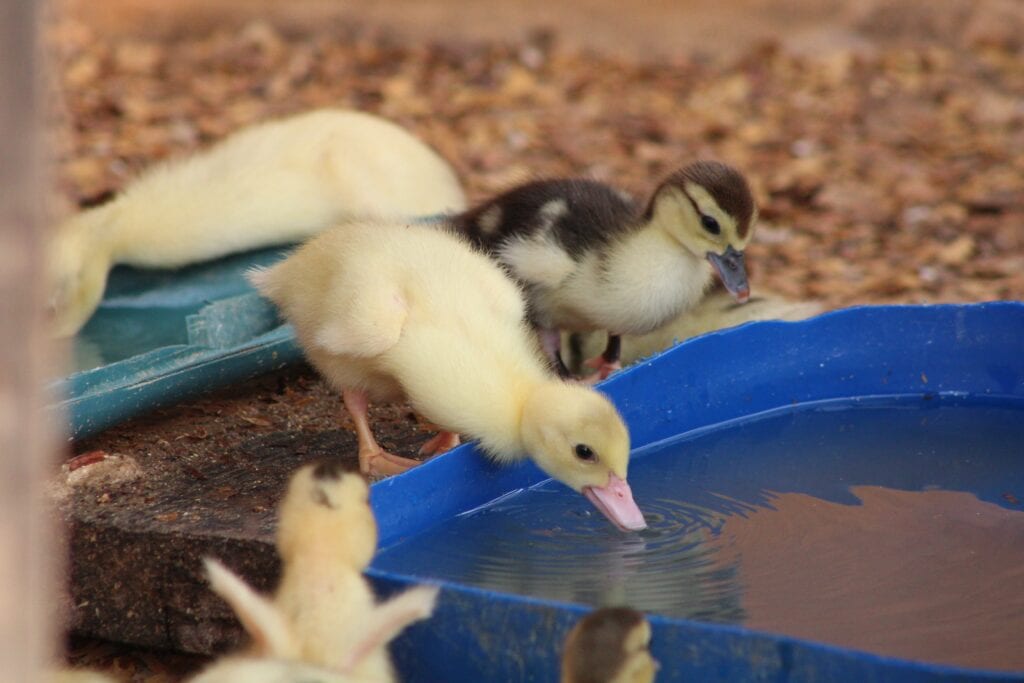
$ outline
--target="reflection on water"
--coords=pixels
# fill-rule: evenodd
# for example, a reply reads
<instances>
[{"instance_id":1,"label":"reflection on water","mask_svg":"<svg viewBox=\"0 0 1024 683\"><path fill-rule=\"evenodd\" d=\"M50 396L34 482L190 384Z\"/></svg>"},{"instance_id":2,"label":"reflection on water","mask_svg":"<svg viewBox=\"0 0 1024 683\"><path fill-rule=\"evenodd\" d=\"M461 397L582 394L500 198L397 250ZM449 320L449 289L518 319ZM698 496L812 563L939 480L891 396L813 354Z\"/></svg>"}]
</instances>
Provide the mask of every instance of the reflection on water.
<instances>
[{"instance_id":1,"label":"reflection on water","mask_svg":"<svg viewBox=\"0 0 1024 683\"><path fill-rule=\"evenodd\" d=\"M740 563L746 626L854 647L884 654L973 666L1024 670L1024 513L981 501L969 493L937 490L908 492L879 487L853 487L862 505L836 504L803 494L781 494L771 500L771 507L749 516L729 517L718 539L724 556Z\"/></svg>"},{"instance_id":2,"label":"reflection on water","mask_svg":"<svg viewBox=\"0 0 1024 683\"><path fill-rule=\"evenodd\" d=\"M598 605L631 604L707 620L732 622L742 619L736 563L725 565L715 560L716 549L706 543L721 521L712 512L666 500L652 500L647 508L649 528L640 534L622 534L610 527L600 514L581 506L566 507L563 491L550 484L487 508L407 545L402 552L433 553L434 547L444 553L445 572L458 577L461 581L502 591ZM472 537L472 551L459 550L466 533Z\"/></svg>"},{"instance_id":3,"label":"reflection on water","mask_svg":"<svg viewBox=\"0 0 1024 683\"><path fill-rule=\"evenodd\" d=\"M552 481L508 497L383 551L374 565L513 593L596 605L627 604L662 615L744 625L892 655L990 668L1024 668L1024 468L1024 411L989 407L931 407L925 402L911 409L905 405L796 412L738 424L661 446L632 461L629 479L651 528L636 535L615 531L583 498Z\"/></svg>"}]
</instances>

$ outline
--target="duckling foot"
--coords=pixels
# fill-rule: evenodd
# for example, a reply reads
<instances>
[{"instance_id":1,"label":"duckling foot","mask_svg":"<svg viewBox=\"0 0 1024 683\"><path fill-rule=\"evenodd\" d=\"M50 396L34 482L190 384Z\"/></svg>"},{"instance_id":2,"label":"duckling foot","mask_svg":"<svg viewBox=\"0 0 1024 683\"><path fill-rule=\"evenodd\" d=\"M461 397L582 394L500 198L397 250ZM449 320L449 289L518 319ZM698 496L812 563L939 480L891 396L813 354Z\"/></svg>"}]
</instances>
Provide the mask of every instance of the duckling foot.
<instances>
[{"instance_id":1,"label":"duckling foot","mask_svg":"<svg viewBox=\"0 0 1024 683\"><path fill-rule=\"evenodd\" d=\"M400 474L422 463L418 461L392 454L381 449L374 451L366 451L360 450L359 455L360 469L363 474L370 476L388 476Z\"/></svg>"},{"instance_id":2,"label":"duckling foot","mask_svg":"<svg viewBox=\"0 0 1024 683\"><path fill-rule=\"evenodd\" d=\"M443 453L457 446L461 443L459 434L447 431L441 431L422 445L418 451L421 456L431 456Z\"/></svg>"},{"instance_id":3,"label":"duckling foot","mask_svg":"<svg viewBox=\"0 0 1024 683\"><path fill-rule=\"evenodd\" d=\"M368 416L368 398L364 391L344 390L342 395L344 403L352 418L356 429L358 442L358 456L361 473L370 476L383 476L399 474L420 464L420 462L392 454L382 449L375 439L369 425Z\"/></svg>"},{"instance_id":4,"label":"duckling foot","mask_svg":"<svg viewBox=\"0 0 1024 683\"><path fill-rule=\"evenodd\" d=\"M558 329L538 328L538 332L544 354L550 359L552 370L557 373L560 378L570 378L572 374L567 367L561 356L561 333Z\"/></svg>"},{"instance_id":5,"label":"duckling foot","mask_svg":"<svg viewBox=\"0 0 1024 683\"><path fill-rule=\"evenodd\" d=\"M621 362L617 360L613 362L609 362L603 355L584 361L584 366L598 370L583 381L588 384L594 384L605 379L615 372L622 368Z\"/></svg>"}]
</instances>

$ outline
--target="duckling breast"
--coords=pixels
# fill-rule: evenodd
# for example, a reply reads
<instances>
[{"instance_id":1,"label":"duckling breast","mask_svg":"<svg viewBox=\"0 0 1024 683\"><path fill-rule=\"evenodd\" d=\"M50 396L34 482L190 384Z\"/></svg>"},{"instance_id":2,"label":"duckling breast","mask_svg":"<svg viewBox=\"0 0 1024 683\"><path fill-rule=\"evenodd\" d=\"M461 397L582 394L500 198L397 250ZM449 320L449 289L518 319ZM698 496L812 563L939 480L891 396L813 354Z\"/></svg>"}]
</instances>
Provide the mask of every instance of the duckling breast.
<instances>
[{"instance_id":1,"label":"duckling breast","mask_svg":"<svg viewBox=\"0 0 1024 683\"><path fill-rule=\"evenodd\" d=\"M660 327L700 301L712 278L712 271L707 263L680 249L654 245L649 248L641 243L646 240L642 237L633 241L641 244L622 247L608 252L596 254L574 274L554 296L557 304L552 306L553 316L558 318L560 328L580 331L607 330L617 334L645 334Z\"/></svg>"}]
</instances>

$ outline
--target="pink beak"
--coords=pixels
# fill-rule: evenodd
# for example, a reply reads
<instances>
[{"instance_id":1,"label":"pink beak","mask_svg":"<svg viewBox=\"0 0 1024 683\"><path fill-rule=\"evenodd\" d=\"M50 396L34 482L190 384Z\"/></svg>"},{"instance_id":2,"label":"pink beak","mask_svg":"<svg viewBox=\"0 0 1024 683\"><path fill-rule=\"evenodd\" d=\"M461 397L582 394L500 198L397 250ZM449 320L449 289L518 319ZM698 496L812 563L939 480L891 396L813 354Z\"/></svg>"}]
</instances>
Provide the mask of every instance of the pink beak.
<instances>
[{"instance_id":1,"label":"pink beak","mask_svg":"<svg viewBox=\"0 0 1024 683\"><path fill-rule=\"evenodd\" d=\"M608 485L601 487L588 486L583 489L583 493L594 506L622 531L636 531L648 528L642 513L634 501L631 490L627 482L610 472Z\"/></svg>"}]
</instances>

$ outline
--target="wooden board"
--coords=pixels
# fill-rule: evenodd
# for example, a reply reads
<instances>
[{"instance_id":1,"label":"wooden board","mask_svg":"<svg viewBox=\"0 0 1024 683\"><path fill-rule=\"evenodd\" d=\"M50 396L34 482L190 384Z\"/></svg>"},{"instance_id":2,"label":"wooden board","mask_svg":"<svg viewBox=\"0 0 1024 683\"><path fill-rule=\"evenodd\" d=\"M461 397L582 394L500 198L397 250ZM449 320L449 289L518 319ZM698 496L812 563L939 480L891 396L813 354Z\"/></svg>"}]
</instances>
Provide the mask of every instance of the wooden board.
<instances>
[{"instance_id":1,"label":"wooden board","mask_svg":"<svg viewBox=\"0 0 1024 683\"><path fill-rule=\"evenodd\" d=\"M318 457L356 458L356 441L336 395L307 369L299 368L266 375L217 394L142 417L75 445L75 455L53 483L53 494L68 525L71 554L69 626L74 633L150 647L201 653L220 652L239 644L242 635L228 607L207 589L200 559L207 555L219 558L261 590L271 591L280 569L273 543L276 507L291 472L303 463ZM405 406L384 406L373 409L375 431L384 446L411 457L428 435Z\"/></svg>"}]
</instances>

